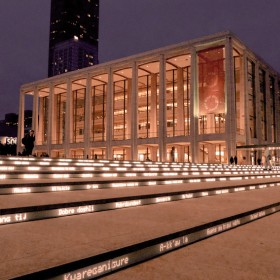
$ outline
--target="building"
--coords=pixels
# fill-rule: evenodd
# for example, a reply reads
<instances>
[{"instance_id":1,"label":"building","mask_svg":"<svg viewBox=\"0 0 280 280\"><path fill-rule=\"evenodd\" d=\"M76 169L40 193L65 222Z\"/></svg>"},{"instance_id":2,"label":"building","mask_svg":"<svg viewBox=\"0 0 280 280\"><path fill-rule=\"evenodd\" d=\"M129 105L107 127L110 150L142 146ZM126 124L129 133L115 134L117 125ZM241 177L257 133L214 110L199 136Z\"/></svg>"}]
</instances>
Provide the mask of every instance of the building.
<instances>
[{"instance_id":1,"label":"building","mask_svg":"<svg viewBox=\"0 0 280 280\"><path fill-rule=\"evenodd\" d=\"M19 125L18 136L23 134L23 115L26 94L33 96L33 127L36 132L36 154L47 153L53 157L97 158L101 159L137 160L170 161L172 155L179 162L214 163L228 163L230 156L238 155L238 163L254 163L257 157L262 156L263 150L253 148L279 144L280 132L280 123L276 121L279 116L280 102L279 86L280 82L280 75L248 48L232 32L224 32L158 49L28 84L23 85L20 92Z\"/></svg>"},{"instance_id":2,"label":"building","mask_svg":"<svg viewBox=\"0 0 280 280\"><path fill-rule=\"evenodd\" d=\"M98 63L98 37L99 15L99 0L51 0L51 7L50 33L49 46L49 62L48 75L49 77L90 66L94 65Z\"/></svg>"}]
</instances>

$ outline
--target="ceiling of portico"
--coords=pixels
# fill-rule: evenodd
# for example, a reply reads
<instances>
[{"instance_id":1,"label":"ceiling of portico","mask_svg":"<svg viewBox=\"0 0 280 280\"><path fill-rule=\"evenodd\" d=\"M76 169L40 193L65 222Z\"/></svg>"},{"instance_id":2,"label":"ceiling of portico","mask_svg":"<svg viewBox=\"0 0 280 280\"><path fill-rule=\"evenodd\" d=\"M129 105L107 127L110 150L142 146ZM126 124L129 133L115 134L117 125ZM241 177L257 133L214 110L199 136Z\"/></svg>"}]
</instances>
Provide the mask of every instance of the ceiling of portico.
<instances>
[{"instance_id":1,"label":"ceiling of portico","mask_svg":"<svg viewBox=\"0 0 280 280\"><path fill-rule=\"evenodd\" d=\"M168 70L170 70L178 68L183 68L187 66L190 66L191 62L191 55L189 54L184 54L186 55L175 56L171 58L167 59L167 63L166 68Z\"/></svg>"}]
</instances>

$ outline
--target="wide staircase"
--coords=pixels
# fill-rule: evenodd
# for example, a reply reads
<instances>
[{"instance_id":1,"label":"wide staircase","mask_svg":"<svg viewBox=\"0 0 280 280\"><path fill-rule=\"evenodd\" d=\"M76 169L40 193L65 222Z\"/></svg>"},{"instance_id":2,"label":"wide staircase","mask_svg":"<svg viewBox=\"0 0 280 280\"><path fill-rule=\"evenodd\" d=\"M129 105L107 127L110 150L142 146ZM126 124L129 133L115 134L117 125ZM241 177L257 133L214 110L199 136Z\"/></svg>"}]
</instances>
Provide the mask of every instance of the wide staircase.
<instances>
[{"instance_id":1,"label":"wide staircase","mask_svg":"<svg viewBox=\"0 0 280 280\"><path fill-rule=\"evenodd\" d=\"M277 263L269 270L260 271L258 266L249 273L244 270L232 278L229 274L233 268L225 269L223 256L219 261L222 268L217 269L217 263L210 265L216 256L210 255L209 260L192 259L193 263L202 267L207 263L215 270L212 274L203 275L203 269L192 270L194 266L182 261L186 259L186 250L196 250L196 256L205 254L209 245L204 241L210 241L223 251L233 239L229 235L238 232L239 238L246 236L251 242L251 247L256 245L253 241L255 232L264 233L268 228L279 225L280 197L280 168L276 167L268 171L259 166L179 163L65 159L10 157L1 157L0 165L0 279L90 279L103 277L109 279L218 279L254 279L280 279L280 271ZM280 253L280 243L268 234L267 238L270 242L270 253ZM241 251L245 244L239 240L236 245ZM258 229L248 230L248 225L257 225ZM265 225L260 225L258 221L266 221ZM225 242L222 237L229 236ZM227 245L221 246L222 240ZM280 226L274 230L279 232ZM269 278L261 278L269 274ZM238 250L233 251L238 255Z\"/></svg>"}]
</instances>

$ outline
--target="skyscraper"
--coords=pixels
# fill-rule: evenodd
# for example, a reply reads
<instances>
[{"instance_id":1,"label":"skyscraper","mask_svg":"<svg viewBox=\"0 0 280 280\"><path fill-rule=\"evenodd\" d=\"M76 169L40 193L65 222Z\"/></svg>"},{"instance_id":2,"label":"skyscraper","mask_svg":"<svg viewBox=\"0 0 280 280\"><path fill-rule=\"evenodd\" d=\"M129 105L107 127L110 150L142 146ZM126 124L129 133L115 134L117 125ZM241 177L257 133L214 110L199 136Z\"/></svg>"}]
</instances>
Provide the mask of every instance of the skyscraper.
<instances>
[{"instance_id":1,"label":"skyscraper","mask_svg":"<svg viewBox=\"0 0 280 280\"><path fill-rule=\"evenodd\" d=\"M51 7L50 33L49 46L49 52L48 75L49 77L90 66L98 63L98 36L99 14L99 0L51 0Z\"/></svg>"}]
</instances>

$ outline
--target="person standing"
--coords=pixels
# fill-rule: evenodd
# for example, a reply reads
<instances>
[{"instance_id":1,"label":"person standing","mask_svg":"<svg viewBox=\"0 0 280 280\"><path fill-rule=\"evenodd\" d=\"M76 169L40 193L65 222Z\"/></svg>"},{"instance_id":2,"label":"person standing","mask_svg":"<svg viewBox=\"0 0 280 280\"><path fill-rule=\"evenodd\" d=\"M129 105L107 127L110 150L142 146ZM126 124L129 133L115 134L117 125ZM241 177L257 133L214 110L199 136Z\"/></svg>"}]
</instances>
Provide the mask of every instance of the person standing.
<instances>
[{"instance_id":1,"label":"person standing","mask_svg":"<svg viewBox=\"0 0 280 280\"><path fill-rule=\"evenodd\" d=\"M27 156L32 155L32 151L34 147L35 137L34 129L33 131L32 129L28 132L30 133L25 134L24 138L22 139L22 143L23 143L25 147L24 154L25 155Z\"/></svg>"},{"instance_id":2,"label":"person standing","mask_svg":"<svg viewBox=\"0 0 280 280\"><path fill-rule=\"evenodd\" d=\"M171 149L170 155L171 157L171 162L175 162L175 148L174 145Z\"/></svg>"},{"instance_id":3,"label":"person standing","mask_svg":"<svg viewBox=\"0 0 280 280\"><path fill-rule=\"evenodd\" d=\"M238 160L236 155L234 158L234 164L237 165L237 162Z\"/></svg>"}]
</instances>

